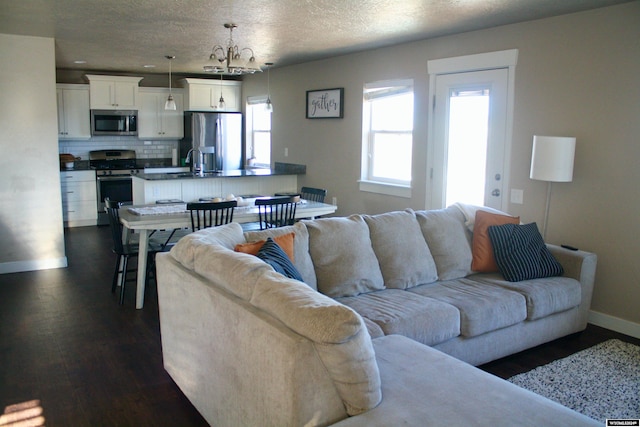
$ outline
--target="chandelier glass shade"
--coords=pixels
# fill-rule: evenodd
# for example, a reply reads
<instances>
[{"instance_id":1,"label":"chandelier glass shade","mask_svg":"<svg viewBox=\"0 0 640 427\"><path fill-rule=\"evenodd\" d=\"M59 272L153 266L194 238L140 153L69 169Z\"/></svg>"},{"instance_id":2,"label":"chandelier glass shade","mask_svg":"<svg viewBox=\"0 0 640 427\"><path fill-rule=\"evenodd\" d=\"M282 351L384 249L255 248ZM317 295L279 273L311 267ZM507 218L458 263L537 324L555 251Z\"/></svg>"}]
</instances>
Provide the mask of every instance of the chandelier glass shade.
<instances>
[{"instance_id":1,"label":"chandelier glass shade","mask_svg":"<svg viewBox=\"0 0 640 427\"><path fill-rule=\"evenodd\" d=\"M210 56L210 63L203 67L205 72L240 75L245 74L251 74L262 71L257 63L253 50L247 47L243 48L239 48L235 43L233 39L233 30L238 25L231 23L227 23L223 26L229 30L230 34L226 46L218 45L213 46ZM246 60L246 55L243 57L244 52L248 52L249 57Z\"/></svg>"}]
</instances>

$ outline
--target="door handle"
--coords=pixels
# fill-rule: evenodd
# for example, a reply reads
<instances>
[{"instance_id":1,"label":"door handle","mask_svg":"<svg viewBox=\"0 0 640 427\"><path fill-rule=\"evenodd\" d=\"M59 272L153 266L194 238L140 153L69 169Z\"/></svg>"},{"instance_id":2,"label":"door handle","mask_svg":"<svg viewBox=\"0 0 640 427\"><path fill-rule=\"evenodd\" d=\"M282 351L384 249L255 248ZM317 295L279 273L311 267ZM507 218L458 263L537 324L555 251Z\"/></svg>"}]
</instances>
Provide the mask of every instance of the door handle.
<instances>
[{"instance_id":1,"label":"door handle","mask_svg":"<svg viewBox=\"0 0 640 427\"><path fill-rule=\"evenodd\" d=\"M499 197L500 195L501 194L499 189L494 189L491 194L493 196Z\"/></svg>"}]
</instances>

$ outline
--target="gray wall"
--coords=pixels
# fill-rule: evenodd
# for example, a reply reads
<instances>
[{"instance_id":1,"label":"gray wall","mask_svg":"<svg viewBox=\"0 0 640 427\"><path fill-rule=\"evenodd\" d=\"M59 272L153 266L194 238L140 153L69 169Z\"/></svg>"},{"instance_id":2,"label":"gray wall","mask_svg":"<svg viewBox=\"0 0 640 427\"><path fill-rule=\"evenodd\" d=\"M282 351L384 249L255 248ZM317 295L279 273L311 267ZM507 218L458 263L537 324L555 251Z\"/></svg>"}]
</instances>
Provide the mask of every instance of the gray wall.
<instances>
[{"instance_id":1,"label":"gray wall","mask_svg":"<svg viewBox=\"0 0 640 427\"><path fill-rule=\"evenodd\" d=\"M329 198L337 196L340 216L355 213L376 213L408 207L422 209L426 207L428 60L510 49L520 50L515 79L515 104L510 188L524 189L524 205L509 204L509 211L527 222L543 222L547 183L528 179L533 134L576 136L577 144L573 182L554 184L547 238L551 243L567 243L599 254L597 280L593 303L592 321L640 336L640 272L637 257L640 252L640 191L640 100L640 2L451 36L271 70L271 97L274 103L272 160L307 164L307 176L300 178L300 184L329 188ZM390 78L414 78L416 99L412 198L408 199L360 192L357 181L360 175L362 89L364 83ZM343 120L305 120L305 90L345 87L345 115ZM243 97L266 93L266 73L245 78ZM290 156L283 156L286 146Z\"/></svg>"},{"instance_id":2,"label":"gray wall","mask_svg":"<svg viewBox=\"0 0 640 427\"><path fill-rule=\"evenodd\" d=\"M0 104L0 145L2 152L0 159L0 241L0 273L60 267L66 266L63 232L58 153L54 42L51 38L28 37L0 34L0 92L3 100Z\"/></svg>"}]
</instances>

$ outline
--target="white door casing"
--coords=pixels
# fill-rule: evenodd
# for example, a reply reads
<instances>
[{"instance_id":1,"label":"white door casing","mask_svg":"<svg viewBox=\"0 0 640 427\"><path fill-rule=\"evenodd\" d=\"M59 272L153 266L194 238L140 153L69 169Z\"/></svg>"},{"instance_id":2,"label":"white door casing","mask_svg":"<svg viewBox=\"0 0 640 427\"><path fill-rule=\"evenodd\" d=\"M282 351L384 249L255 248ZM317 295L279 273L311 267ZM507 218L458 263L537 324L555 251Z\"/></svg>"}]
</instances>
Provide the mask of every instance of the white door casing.
<instances>
[{"instance_id":1,"label":"white door casing","mask_svg":"<svg viewBox=\"0 0 640 427\"><path fill-rule=\"evenodd\" d=\"M513 114L513 103L514 73L518 50L509 50L468 56L429 61L430 89L432 100L429 106L429 119L430 127L427 166L429 171L428 176L426 203L426 209L435 209L445 207L449 118L449 103L451 94L455 91L485 90L490 94L488 138L484 205L507 211L508 198L503 197L509 186L510 157Z\"/></svg>"}]
</instances>

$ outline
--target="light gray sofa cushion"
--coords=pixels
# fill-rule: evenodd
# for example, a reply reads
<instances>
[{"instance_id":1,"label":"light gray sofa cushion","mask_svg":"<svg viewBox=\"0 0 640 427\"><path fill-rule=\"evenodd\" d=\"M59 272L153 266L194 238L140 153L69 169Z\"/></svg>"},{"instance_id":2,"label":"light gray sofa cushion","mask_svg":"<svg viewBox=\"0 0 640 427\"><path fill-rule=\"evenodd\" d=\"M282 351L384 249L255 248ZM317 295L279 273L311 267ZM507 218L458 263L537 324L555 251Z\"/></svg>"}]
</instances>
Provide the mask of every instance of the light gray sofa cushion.
<instances>
[{"instance_id":1,"label":"light gray sofa cushion","mask_svg":"<svg viewBox=\"0 0 640 427\"><path fill-rule=\"evenodd\" d=\"M378 260L386 288L404 289L421 284L434 282L438 278L435 263L420 229L418 222L413 211L409 209L405 211L399 211L370 216L365 214L364 218L369 228L373 249Z\"/></svg>"},{"instance_id":2,"label":"light gray sofa cushion","mask_svg":"<svg viewBox=\"0 0 640 427\"><path fill-rule=\"evenodd\" d=\"M281 227L258 231L248 231L244 233L246 242L253 242L267 239L269 237L275 237L291 233L292 231L295 235L294 240L294 259L293 264L300 273L305 283L313 289L317 289L317 281L312 260L309 253L309 236L305 224L298 222L292 226Z\"/></svg>"},{"instance_id":3,"label":"light gray sofa cushion","mask_svg":"<svg viewBox=\"0 0 640 427\"><path fill-rule=\"evenodd\" d=\"M439 280L449 280L464 277L471 274L472 253L471 248L471 234L466 228L463 214L456 207L450 207L445 209L425 211L416 211L415 214L436 265Z\"/></svg>"},{"instance_id":4,"label":"light gray sofa cushion","mask_svg":"<svg viewBox=\"0 0 640 427\"><path fill-rule=\"evenodd\" d=\"M527 306L527 320L534 320L578 306L581 301L581 287L579 282L573 278L563 277L552 277L513 282L506 281L500 274L477 274L468 277L475 280L491 285L498 286L520 293L525 297Z\"/></svg>"},{"instance_id":5,"label":"light gray sofa cushion","mask_svg":"<svg viewBox=\"0 0 640 427\"><path fill-rule=\"evenodd\" d=\"M360 214L347 217L323 218L310 221L304 221L309 233L309 250L317 278L317 287L320 292L331 297L352 296L384 288L384 283L378 262L372 247L368 226Z\"/></svg>"},{"instance_id":6,"label":"light gray sofa cushion","mask_svg":"<svg viewBox=\"0 0 640 427\"><path fill-rule=\"evenodd\" d=\"M233 250L236 244L245 243L245 239L240 224L234 222L217 227L200 230L182 237L170 251L171 255L184 266L189 269L193 269L196 251L199 247L211 245L219 245L225 248Z\"/></svg>"},{"instance_id":7,"label":"light gray sofa cushion","mask_svg":"<svg viewBox=\"0 0 640 427\"><path fill-rule=\"evenodd\" d=\"M525 298L519 293L495 286L491 286L466 278L418 286L407 291L445 302L454 306L459 310L461 335L471 337L516 324L526 319L527 315Z\"/></svg>"},{"instance_id":8,"label":"light gray sofa cushion","mask_svg":"<svg viewBox=\"0 0 640 427\"><path fill-rule=\"evenodd\" d=\"M427 345L437 344L460 335L460 314L457 308L447 303L424 297L420 295L396 289L386 289L356 296L337 298L338 301L352 308L366 319L370 319L380 327L385 335L398 334L405 336Z\"/></svg>"},{"instance_id":9,"label":"light gray sofa cushion","mask_svg":"<svg viewBox=\"0 0 640 427\"><path fill-rule=\"evenodd\" d=\"M434 349L398 335L376 338L373 343L381 374L384 399L379 406L357 417L349 417L337 423L333 427L446 426L510 426L531 427L550 426L579 427L602 426L598 422L548 399L494 376Z\"/></svg>"}]
</instances>

